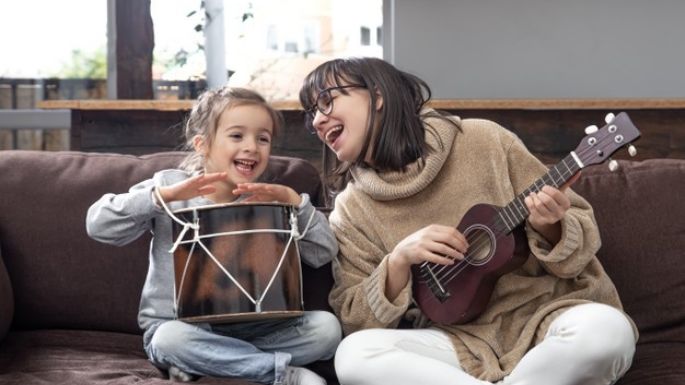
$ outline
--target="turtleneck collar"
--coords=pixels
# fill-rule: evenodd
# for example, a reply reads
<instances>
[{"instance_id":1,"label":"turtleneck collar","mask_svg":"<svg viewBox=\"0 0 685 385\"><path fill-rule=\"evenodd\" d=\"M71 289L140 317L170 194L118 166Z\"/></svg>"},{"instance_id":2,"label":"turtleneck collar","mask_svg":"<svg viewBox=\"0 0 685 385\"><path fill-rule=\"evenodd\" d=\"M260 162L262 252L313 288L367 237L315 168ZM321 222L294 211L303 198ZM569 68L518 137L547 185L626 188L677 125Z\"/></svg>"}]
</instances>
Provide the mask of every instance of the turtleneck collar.
<instances>
[{"instance_id":1,"label":"turtleneck collar","mask_svg":"<svg viewBox=\"0 0 685 385\"><path fill-rule=\"evenodd\" d=\"M375 200L384 201L407 198L421 191L432 182L442 168L451 151L458 130L452 125L439 118L424 118L425 135L429 150L424 160L420 159L408 165L405 171L393 171L381 172L368 168L352 168L351 174L357 188L361 190ZM451 118L460 126L460 118L456 117Z\"/></svg>"}]
</instances>

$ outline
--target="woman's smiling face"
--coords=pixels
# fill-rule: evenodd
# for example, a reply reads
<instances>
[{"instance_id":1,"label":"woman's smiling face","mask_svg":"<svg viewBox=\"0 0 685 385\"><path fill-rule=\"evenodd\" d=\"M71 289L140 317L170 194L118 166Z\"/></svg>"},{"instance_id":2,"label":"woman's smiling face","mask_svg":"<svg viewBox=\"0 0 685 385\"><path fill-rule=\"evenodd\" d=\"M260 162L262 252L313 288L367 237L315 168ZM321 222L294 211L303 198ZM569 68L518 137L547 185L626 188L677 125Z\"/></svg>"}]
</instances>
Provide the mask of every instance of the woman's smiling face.
<instances>
[{"instance_id":1,"label":"woman's smiling face","mask_svg":"<svg viewBox=\"0 0 685 385\"><path fill-rule=\"evenodd\" d=\"M331 103L330 111L327 115L316 109L312 124L318 136L336 155L340 161L353 162L358 158L363 147L368 126L370 99L369 91L362 87L339 88L334 85L319 93L318 100L324 99L325 102L318 102L321 107L326 102ZM346 83L339 86L352 86Z\"/></svg>"}]
</instances>

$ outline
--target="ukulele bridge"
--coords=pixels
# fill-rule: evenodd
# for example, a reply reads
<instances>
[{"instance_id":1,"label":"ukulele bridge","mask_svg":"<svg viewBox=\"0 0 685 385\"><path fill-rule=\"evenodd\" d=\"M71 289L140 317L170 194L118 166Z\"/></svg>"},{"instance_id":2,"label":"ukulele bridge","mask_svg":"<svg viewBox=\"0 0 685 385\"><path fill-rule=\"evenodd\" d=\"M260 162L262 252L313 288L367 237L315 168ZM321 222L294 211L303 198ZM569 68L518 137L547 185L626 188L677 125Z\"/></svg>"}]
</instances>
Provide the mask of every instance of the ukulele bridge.
<instances>
[{"instance_id":1,"label":"ukulele bridge","mask_svg":"<svg viewBox=\"0 0 685 385\"><path fill-rule=\"evenodd\" d=\"M422 272L427 273L429 277L427 282L434 296L443 304L452 294L444 288L430 266L427 264L420 268Z\"/></svg>"}]
</instances>

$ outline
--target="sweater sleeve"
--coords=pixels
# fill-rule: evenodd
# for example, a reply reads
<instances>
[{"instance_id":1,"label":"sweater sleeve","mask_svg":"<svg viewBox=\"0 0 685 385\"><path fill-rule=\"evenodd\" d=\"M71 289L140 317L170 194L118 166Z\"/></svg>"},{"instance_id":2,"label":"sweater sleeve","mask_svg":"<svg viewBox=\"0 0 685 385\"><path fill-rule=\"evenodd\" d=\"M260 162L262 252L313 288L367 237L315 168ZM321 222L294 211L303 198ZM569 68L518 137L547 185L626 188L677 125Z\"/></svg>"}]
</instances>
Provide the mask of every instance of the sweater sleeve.
<instances>
[{"instance_id":1,"label":"sweater sleeve","mask_svg":"<svg viewBox=\"0 0 685 385\"><path fill-rule=\"evenodd\" d=\"M313 267L317 268L331 261L338 252L338 244L332 231L324 214L315 209L311 203L308 193L301 194L302 201L298 210L297 220L299 233L304 234L303 238L299 241L299 247L302 258L304 262Z\"/></svg>"},{"instance_id":2,"label":"sweater sleeve","mask_svg":"<svg viewBox=\"0 0 685 385\"><path fill-rule=\"evenodd\" d=\"M330 216L331 225L338 241L340 250L337 257L333 262L333 273L335 284L329 296L329 302L341 321L345 335L358 330L370 328L392 328L396 327L409 306L411 298L411 280L402 290L394 301L389 301L385 294L387 270L387 253L382 246L375 243L371 240L379 237L373 237L372 230L360 227L362 221L351 221L348 212L341 208L342 203L337 199L335 211Z\"/></svg>"},{"instance_id":3,"label":"sweater sleeve","mask_svg":"<svg viewBox=\"0 0 685 385\"><path fill-rule=\"evenodd\" d=\"M531 251L543 265L548 272L562 278L571 278L580 274L594 257L600 246L600 237L592 209L588 202L569 188L566 192L570 199L572 205L561 221L561 239L556 245L552 245L540 234L527 224L526 231ZM515 194L521 193L547 172L548 168L529 152L518 138L513 137L508 147L507 154L509 173Z\"/></svg>"},{"instance_id":4,"label":"sweater sleeve","mask_svg":"<svg viewBox=\"0 0 685 385\"><path fill-rule=\"evenodd\" d=\"M89 236L98 241L118 246L122 246L134 241L144 233L152 228L152 217L161 211L154 206L152 195L152 190L155 184L152 178L132 186L128 192L120 194L107 193L89 207L86 218L86 229Z\"/></svg>"}]
</instances>

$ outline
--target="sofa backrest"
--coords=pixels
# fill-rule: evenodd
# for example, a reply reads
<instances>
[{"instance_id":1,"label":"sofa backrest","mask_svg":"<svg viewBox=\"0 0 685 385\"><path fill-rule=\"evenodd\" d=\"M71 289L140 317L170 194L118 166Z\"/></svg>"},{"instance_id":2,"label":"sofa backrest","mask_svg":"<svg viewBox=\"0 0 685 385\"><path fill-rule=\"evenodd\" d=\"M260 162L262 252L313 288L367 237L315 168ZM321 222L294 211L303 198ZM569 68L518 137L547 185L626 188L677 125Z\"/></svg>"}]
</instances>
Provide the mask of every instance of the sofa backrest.
<instances>
[{"instance_id":1,"label":"sofa backrest","mask_svg":"<svg viewBox=\"0 0 685 385\"><path fill-rule=\"evenodd\" d=\"M653 159L639 162L633 161L619 161L620 168L615 172L610 172L606 166L592 166L582 171L582 176L572 188L583 196L592 204L602 238L602 247L597 254L605 269L616 285L626 312L633 318L641 332L640 343L671 341L685 342L685 258L685 199L685 159Z\"/></svg>"},{"instance_id":2,"label":"sofa backrest","mask_svg":"<svg viewBox=\"0 0 685 385\"><path fill-rule=\"evenodd\" d=\"M148 264L149 234L124 247L116 247L96 242L88 237L85 230L86 211L93 202L107 192L121 193L127 191L134 184L150 177L158 170L177 167L186 154L181 152L160 153L142 156L114 154L67 152L0 151L0 240L1 254L7 269L14 293L14 316L12 328L21 329L54 328L103 330L138 333L137 315L140 296ZM272 156L267 170L268 180L289 185L299 192L309 193L315 206L323 202L321 182L317 170L309 163L300 159ZM309 308L327 308L326 294L332 282L329 265L317 270L304 267L305 305Z\"/></svg>"},{"instance_id":3,"label":"sofa backrest","mask_svg":"<svg viewBox=\"0 0 685 385\"><path fill-rule=\"evenodd\" d=\"M3 261L1 250L1 245L0 247L0 342L4 338L10 326L14 311L13 294L12 286Z\"/></svg>"}]
</instances>

